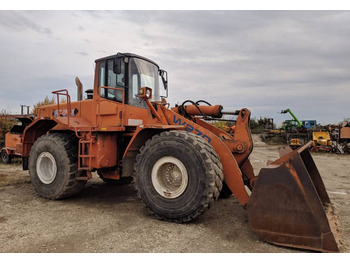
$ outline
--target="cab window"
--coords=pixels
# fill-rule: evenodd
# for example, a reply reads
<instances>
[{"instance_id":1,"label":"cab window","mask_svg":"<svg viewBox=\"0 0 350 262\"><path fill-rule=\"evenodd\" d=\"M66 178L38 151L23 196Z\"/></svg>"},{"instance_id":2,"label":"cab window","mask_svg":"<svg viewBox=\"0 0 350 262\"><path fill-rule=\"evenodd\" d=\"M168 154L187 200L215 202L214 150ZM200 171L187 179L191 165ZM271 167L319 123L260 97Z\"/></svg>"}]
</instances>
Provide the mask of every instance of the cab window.
<instances>
[{"instance_id":1,"label":"cab window","mask_svg":"<svg viewBox=\"0 0 350 262\"><path fill-rule=\"evenodd\" d=\"M152 89L153 97L151 101L160 101L159 88L159 84L158 67L151 63L141 59L137 58L131 58L129 64L129 99L128 103L135 106L142 107L147 107L147 106L143 99L139 99L138 95L140 87L146 86Z\"/></svg>"},{"instance_id":2,"label":"cab window","mask_svg":"<svg viewBox=\"0 0 350 262\"><path fill-rule=\"evenodd\" d=\"M106 70L105 62L100 62L99 75L99 86L105 86L105 68Z\"/></svg>"},{"instance_id":3,"label":"cab window","mask_svg":"<svg viewBox=\"0 0 350 262\"><path fill-rule=\"evenodd\" d=\"M113 68L114 64L113 59L111 59L104 62L100 62L99 79L99 86L105 86L119 88L124 88L125 86L125 64L123 61L121 64L121 70L120 74L115 74ZM105 88L101 88L101 94L100 92L101 97L111 100L119 102L123 102L123 92L120 90L109 89Z\"/></svg>"}]
</instances>

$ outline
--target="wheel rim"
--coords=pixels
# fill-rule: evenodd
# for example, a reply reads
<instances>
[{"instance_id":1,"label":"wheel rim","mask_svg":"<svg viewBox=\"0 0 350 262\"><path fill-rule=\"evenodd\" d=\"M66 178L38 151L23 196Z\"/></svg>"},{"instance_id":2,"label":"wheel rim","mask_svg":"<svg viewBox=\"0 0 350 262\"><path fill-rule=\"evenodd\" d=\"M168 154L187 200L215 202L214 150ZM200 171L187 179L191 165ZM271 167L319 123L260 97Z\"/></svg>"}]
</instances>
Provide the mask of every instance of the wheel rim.
<instances>
[{"instance_id":1,"label":"wheel rim","mask_svg":"<svg viewBox=\"0 0 350 262\"><path fill-rule=\"evenodd\" d=\"M42 152L37 159L36 164L36 168L37 174L41 182L45 184L49 184L53 182L55 180L57 172L57 168L55 159L51 153L47 152Z\"/></svg>"},{"instance_id":2,"label":"wheel rim","mask_svg":"<svg viewBox=\"0 0 350 262\"><path fill-rule=\"evenodd\" d=\"M179 197L186 190L188 183L188 176L186 168L182 162L176 158L169 156L160 158L153 166L151 176L153 185L158 194L164 197L169 199L173 199Z\"/></svg>"}]
</instances>

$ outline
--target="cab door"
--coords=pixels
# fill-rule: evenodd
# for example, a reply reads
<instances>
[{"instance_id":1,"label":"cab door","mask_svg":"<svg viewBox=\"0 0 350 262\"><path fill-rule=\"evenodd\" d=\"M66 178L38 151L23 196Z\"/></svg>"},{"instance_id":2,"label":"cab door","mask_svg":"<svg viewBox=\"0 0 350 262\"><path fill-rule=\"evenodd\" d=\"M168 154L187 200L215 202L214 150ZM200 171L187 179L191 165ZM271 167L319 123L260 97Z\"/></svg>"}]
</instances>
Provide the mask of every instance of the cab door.
<instances>
[{"instance_id":1,"label":"cab door","mask_svg":"<svg viewBox=\"0 0 350 262\"><path fill-rule=\"evenodd\" d=\"M123 111L125 110L126 98L127 96L125 78L126 80L125 69L125 63L121 60L119 64L120 68L116 74L114 69L115 65L114 59L110 59L105 61L101 61L99 64L99 80L98 85L100 98L99 99L96 110L98 118L97 122L101 128L112 127L121 127L123 122Z\"/></svg>"}]
</instances>

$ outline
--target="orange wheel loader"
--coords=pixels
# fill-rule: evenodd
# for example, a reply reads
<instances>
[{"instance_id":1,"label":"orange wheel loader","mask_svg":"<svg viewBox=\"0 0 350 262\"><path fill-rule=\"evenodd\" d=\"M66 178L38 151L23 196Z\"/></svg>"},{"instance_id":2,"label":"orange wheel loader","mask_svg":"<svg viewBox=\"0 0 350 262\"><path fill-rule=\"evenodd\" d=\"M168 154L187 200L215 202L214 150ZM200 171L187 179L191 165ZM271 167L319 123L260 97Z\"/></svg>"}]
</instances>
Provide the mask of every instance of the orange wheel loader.
<instances>
[{"instance_id":1,"label":"orange wheel loader","mask_svg":"<svg viewBox=\"0 0 350 262\"><path fill-rule=\"evenodd\" d=\"M16 124L12 126L11 130L5 134L5 147L3 147L0 151L0 157L3 163L6 164L10 164L13 158L19 158L21 157L22 145L22 138L23 132L28 125L32 122L32 116L30 115L15 115L11 117L16 118L17 122Z\"/></svg>"},{"instance_id":2,"label":"orange wheel loader","mask_svg":"<svg viewBox=\"0 0 350 262\"><path fill-rule=\"evenodd\" d=\"M249 125L250 111L245 108L232 112L224 112L222 105L212 105L205 101L200 100L196 102L188 100L171 108L166 100L168 93L168 74L154 62L144 57L129 53L120 53L96 60L94 87L88 90L87 99L82 99L83 86L77 77L78 101L72 102L67 90L53 91L57 96L57 104L40 107L34 120L24 131L22 156L24 170L29 170L31 181L38 195L47 199L62 199L78 193L92 176L91 172L96 171L105 182L117 184L129 183L133 179L139 197L158 219L176 222L187 222L197 218L219 198L221 192L222 196L233 195L247 211L249 221L253 229L262 239L274 244L312 250L328 252L337 252L338 248L325 213L325 209L330 201L320 175L308 150L309 144L294 151L286 149L279 159L260 170L259 176L255 176L249 157L253 149L253 144ZM228 114L236 116L234 134L229 134L209 124L208 120L217 120ZM59 103L61 96L65 96L66 104Z\"/></svg>"}]
</instances>

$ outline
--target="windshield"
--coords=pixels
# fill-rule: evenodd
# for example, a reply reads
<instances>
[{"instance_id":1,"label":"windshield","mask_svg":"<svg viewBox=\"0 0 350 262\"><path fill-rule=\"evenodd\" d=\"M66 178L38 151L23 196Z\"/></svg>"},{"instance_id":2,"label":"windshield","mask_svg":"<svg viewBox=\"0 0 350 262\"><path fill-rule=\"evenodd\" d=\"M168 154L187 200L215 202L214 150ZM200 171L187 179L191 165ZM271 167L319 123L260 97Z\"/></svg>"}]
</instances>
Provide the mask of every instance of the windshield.
<instances>
[{"instance_id":1,"label":"windshield","mask_svg":"<svg viewBox=\"0 0 350 262\"><path fill-rule=\"evenodd\" d=\"M152 63L138 58L130 58L129 63L129 104L139 106L145 107L146 105L144 101L138 97L140 87L148 87L152 89L152 97L151 101L160 101L159 86L159 78L158 67Z\"/></svg>"}]
</instances>

